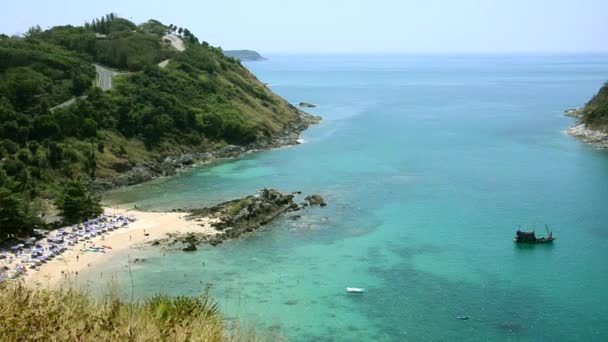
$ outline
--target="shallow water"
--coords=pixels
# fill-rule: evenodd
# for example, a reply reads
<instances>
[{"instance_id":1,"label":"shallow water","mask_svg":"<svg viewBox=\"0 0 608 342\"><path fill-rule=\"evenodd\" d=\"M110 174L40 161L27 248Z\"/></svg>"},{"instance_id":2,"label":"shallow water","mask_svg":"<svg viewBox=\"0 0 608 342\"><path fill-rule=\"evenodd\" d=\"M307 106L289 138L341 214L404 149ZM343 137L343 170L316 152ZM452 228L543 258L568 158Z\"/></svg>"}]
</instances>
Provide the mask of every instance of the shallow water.
<instances>
[{"instance_id":1,"label":"shallow water","mask_svg":"<svg viewBox=\"0 0 608 342\"><path fill-rule=\"evenodd\" d=\"M595 150L562 133L573 121L561 115L565 109L584 105L608 77L608 59L604 56L271 56L270 61L246 64L261 80L291 102L308 101L320 105L310 111L325 117L322 124L306 131L303 145L248 155L240 160L199 167L170 178L107 194L106 203L155 209L202 206L250 194L263 187L323 194L330 206L305 210L302 219L294 222L287 215L252 236L190 253L142 250L129 257L147 257L144 263L133 266L132 275L138 296L159 292L194 295L209 289L227 317L256 322L261 332L279 332L292 341L369 340L389 341L420 340L608 340L608 210L608 152ZM539 228L549 223L558 239L553 245L521 246L511 243L518 225L536 224ZM117 254L115 261L84 276L100 284L100 274L114 273L125 284L130 278L124 267L126 256ZM365 287L369 291L362 295L346 295L345 286ZM455 318L463 315L471 317L466 322Z\"/></svg>"}]
</instances>

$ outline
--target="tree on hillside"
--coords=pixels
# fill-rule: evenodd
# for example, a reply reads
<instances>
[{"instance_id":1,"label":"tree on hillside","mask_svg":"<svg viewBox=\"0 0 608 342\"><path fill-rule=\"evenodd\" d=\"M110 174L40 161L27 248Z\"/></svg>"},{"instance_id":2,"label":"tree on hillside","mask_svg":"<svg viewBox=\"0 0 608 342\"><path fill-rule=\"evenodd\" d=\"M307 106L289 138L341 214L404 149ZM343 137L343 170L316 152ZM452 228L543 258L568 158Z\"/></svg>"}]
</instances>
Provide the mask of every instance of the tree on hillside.
<instances>
[{"instance_id":1,"label":"tree on hillside","mask_svg":"<svg viewBox=\"0 0 608 342\"><path fill-rule=\"evenodd\" d=\"M3 187L0 187L0 241L8 238L20 236L30 236L36 226L42 226L43 222L36 216L32 212L30 205L30 201L25 200L23 196L20 194Z\"/></svg>"},{"instance_id":2,"label":"tree on hillside","mask_svg":"<svg viewBox=\"0 0 608 342\"><path fill-rule=\"evenodd\" d=\"M100 31L101 33L106 34L107 32L107 27L106 22L104 17L101 17L101 19L99 23Z\"/></svg>"},{"instance_id":3,"label":"tree on hillside","mask_svg":"<svg viewBox=\"0 0 608 342\"><path fill-rule=\"evenodd\" d=\"M178 33L181 35L183 31L183 29L181 26L178 30Z\"/></svg>"},{"instance_id":4,"label":"tree on hillside","mask_svg":"<svg viewBox=\"0 0 608 342\"><path fill-rule=\"evenodd\" d=\"M62 187L59 196L55 199L55 204L59 210L62 217L65 223L71 224L87 220L100 215L103 211L98 200L93 197L82 182L78 181L67 181Z\"/></svg>"}]
</instances>

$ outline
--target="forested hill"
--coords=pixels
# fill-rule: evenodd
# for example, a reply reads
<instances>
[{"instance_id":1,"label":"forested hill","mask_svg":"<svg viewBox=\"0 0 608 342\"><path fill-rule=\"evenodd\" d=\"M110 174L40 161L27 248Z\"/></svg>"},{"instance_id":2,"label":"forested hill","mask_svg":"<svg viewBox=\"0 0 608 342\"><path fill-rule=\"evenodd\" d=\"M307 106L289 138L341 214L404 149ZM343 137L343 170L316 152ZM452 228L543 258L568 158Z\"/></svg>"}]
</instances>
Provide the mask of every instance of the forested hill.
<instances>
[{"instance_id":1,"label":"forested hill","mask_svg":"<svg viewBox=\"0 0 608 342\"><path fill-rule=\"evenodd\" d=\"M608 83L605 83L595 96L587 103L582 112L582 120L588 127L606 132L608 133Z\"/></svg>"},{"instance_id":2,"label":"forested hill","mask_svg":"<svg viewBox=\"0 0 608 342\"><path fill-rule=\"evenodd\" d=\"M260 61L265 60L267 59L258 53L258 52L250 50L227 50L223 52L227 56L235 58L244 61Z\"/></svg>"},{"instance_id":3,"label":"forested hill","mask_svg":"<svg viewBox=\"0 0 608 342\"><path fill-rule=\"evenodd\" d=\"M54 200L71 188L73 196L89 197L82 185L96 178L110 178L126 170L160 160L166 156L195 151L208 151L228 144L245 145L274 136L301 117L299 111L265 87L236 59L224 56L221 49L200 41L189 30L151 20L139 25L111 14L79 27L59 26L46 30L34 27L21 37L0 35L0 239L22 229L28 230L41 223L38 219ZM97 77L93 63L129 73L114 77L111 90L105 92L96 87ZM187 48L179 53L164 36L168 33L180 36ZM73 218L91 216L87 208L79 208ZM77 99L74 104L60 108L52 108L73 98Z\"/></svg>"}]
</instances>

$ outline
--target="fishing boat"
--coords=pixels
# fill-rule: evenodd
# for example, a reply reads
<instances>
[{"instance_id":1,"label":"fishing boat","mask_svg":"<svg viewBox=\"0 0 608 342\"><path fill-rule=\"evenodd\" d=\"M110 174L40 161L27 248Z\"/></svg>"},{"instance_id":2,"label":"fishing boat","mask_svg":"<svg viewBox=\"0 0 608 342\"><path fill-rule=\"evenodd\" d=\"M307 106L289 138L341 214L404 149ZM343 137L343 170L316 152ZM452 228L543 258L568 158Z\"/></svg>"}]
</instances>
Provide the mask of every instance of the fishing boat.
<instances>
[{"instance_id":1,"label":"fishing boat","mask_svg":"<svg viewBox=\"0 0 608 342\"><path fill-rule=\"evenodd\" d=\"M549 230L548 226L545 225L547 232L547 237L536 237L535 231L527 232L520 229L517 230L514 240L515 243L526 243L530 244L545 243L549 243L553 242L556 238L552 236L552 231Z\"/></svg>"},{"instance_id":2,"label":"fishing boat","mask_svg":"<svg viewBox=\"0 0 608 342\"><path fill-rule=\"evenodd\" d=\"M350 287L346 287L346 292L349 293L364 293L365 291L365 289L363 288Z\"/></svg>"}]
</instances>

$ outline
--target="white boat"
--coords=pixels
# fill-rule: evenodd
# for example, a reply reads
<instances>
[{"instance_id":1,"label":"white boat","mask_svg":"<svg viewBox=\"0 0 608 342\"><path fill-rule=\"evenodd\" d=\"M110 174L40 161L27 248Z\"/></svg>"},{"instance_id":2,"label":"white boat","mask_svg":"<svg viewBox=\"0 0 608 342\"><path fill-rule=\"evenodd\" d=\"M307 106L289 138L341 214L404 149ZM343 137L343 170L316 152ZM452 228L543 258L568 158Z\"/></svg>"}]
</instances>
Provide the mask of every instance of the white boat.
<instances>
[{"instance_id":1,"label":"white boat","mask_svg":"<svg viewBox=\"0 0 608 342\"><path fill-rule=\"evenodd\" d=\"M346 287L346 292L351 293L364 293L365 291L365 289L363 288L350 287Z\"/></svg>"}]
</instances>

